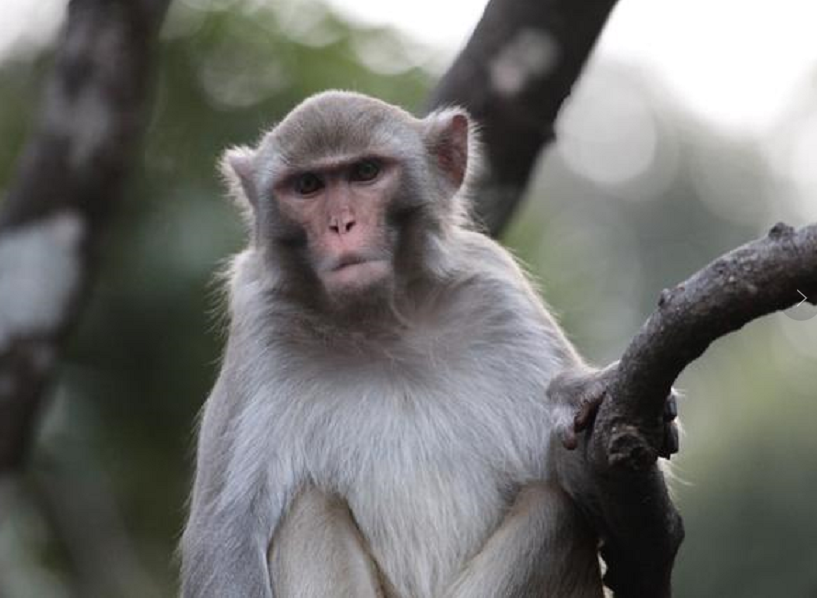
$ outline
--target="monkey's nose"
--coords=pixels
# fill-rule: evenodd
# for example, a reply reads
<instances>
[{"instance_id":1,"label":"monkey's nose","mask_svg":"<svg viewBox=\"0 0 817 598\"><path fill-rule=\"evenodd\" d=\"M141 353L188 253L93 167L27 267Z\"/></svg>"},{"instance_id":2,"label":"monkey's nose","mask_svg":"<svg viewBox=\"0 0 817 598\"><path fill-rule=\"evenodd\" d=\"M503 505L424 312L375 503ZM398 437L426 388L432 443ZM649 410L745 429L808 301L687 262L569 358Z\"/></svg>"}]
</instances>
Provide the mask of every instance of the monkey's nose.
<instances>
[{"instance_id":1,"label":"monkey's nose","mask_svg":"<svg viewBox=\"0 0 817 598\"><path fill-rule=\"evenodd\" d=\"M345 213L340 215L330 217L329 227L332 232L341 235L349 233L356 223L352 214Z\"/></svg>"}]
</instances>

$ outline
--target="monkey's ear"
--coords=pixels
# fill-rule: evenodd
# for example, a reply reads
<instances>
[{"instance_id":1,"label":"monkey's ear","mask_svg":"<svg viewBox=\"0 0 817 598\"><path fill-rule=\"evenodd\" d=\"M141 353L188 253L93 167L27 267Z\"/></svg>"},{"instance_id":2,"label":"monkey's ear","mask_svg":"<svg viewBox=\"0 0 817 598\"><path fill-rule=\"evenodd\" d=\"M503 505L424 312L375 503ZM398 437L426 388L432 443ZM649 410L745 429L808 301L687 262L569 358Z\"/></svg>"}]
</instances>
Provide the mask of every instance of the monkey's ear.
<instances>
[{"instance_id":1,"label":"monkey's ear","mask_svg":"<svg viewBox=\"0 0 817 598\"><path fill-rule=\"evenodd\" d=\"M252 211L256 206L256 198L257 194L254 181L255 163L255 151L245 146L238 146L227 149L222 155L219 161L219 169L227 185L230 196L244 213L252 217Z\"/></svg>"},{"instance_id":2,"label":"monkey's ear","mask_svg":"<svg viewBox=\"0 0 817 598\"><path fill-rule=\"evenodd\" d=\"M424 121L425 125L425 142L430 153L436 160L437 165L456 190L460 188L465 178L468 165L469 153L469 139L471 128L470 119L466 112L459 108L447 108L430 114Z\"/></svg>"}]
</instances>

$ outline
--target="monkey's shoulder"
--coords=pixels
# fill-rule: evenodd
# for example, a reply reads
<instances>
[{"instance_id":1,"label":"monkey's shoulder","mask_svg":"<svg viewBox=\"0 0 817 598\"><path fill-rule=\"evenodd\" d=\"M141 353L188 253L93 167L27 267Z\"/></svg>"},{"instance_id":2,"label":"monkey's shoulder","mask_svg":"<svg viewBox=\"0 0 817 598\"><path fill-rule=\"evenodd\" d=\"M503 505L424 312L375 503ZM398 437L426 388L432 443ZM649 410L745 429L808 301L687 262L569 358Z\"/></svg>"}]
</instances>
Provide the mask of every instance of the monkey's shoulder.
<instances>
[{"instance_id":1,"label":"monkey's shoulder","mask_svg":"<svg viewBox=\"0 0 817 598\"><path fill-rule=\"evenodd\" d=\"M462 279L474 297L482 297L485 304L498 309L516 311L519 319L525 321L528 325L533 321L541 322L550 327L557 327L551 317L537 286L520 261L505 247L498 242L478 232L463 230L458 233L457 253Z\"/></svg>"},{"instance_id":2,"label":"monkey's shoulder","mask_svg":"<svg viewBox=\"0 0 817 598\"><path fill-rule=\"evenodd\" d=\"M484 267L491 271L515 271L519 270L518 264L511 254L505 247L495 240L480 232L466 228L459 228L455 233L455 242L452 246L457 247L461 263L479 265Z\"/></svg>"},{"instance_id":3,"label":"monkey's shoulder","mask_svg":"<svg viewBox=\"0 0 817 598\"><path fill-rule=\"evenodd\" d=\"M524 268L520 260L513 255L510 250L495 240L481 233L471 230L463 229L457 232L457 241L456 246L458 255L456 261L461 271L468 274L474 281L490 285L502 292L517 291L528 295L532 292L536 297L525 297L529 300L541 301L535 292L530 277Z\"/></svg>"}]
</instances>

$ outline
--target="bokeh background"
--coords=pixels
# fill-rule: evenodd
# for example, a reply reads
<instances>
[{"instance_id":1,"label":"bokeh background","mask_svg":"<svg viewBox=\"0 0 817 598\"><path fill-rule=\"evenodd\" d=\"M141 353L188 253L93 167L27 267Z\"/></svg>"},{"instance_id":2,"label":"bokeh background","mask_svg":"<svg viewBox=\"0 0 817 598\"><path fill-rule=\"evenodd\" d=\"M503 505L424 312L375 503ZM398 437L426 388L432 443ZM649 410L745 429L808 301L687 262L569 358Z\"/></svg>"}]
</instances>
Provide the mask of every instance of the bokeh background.
<instances>
[{"instance_id":1,"label":"bokeh background","mask_svg":"<svg viewBox=\"0 0 817 598\"><path fill-rule=\"evenodd\" d=\"M103 272L55 384L30 466L21 480L0 482L0 598L173 596L176 590L175 545L182 525L191 473L194 421L215 375L221 338L213 271L244 242L240 221L224 198L213 164L225 145L250 141L306 95L328 88L352 88L416 110L479 17L483 1L378 3L367 0L281 0L176 0L163 30L153 110L136 172L109 238ZM558 120L558 142L544 154L526 202L502 239L527 263L569 333L585 355L600 364L616 358L652 308L661 289L682 280L722 252L758 236L780 219L797 226L817 220L817 39L812 35L817 11L809 2L622 0L587 71ZM817 310L801 308L762 319L715 344L678 382L687 395L680 408L686 429L673 487L688 530L676 570L676 596L816 597L817 589ZM0 22L0 201L33 118L65 0L4 0Z\"/></svg>"}]
</instances>

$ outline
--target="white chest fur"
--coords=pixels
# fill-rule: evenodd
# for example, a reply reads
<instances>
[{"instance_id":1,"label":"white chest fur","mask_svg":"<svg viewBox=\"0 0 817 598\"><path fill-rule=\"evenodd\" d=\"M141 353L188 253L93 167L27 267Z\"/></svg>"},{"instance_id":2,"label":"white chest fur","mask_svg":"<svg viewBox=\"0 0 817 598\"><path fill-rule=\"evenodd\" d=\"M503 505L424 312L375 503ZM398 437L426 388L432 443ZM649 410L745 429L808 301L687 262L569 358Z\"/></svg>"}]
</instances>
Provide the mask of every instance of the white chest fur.
<instances>
[{"instance_id":1,"label":"white chest fur","mask_svg":"<svg viewBox=\"0 0 817 598\"><path fill-rule=\"evenodd\" d=\"M438 330L436 334L411 335L382 353L308 355L286 359L290 389L278 389L276 413L268 430L277 456L292 468L294 480L305 480L345 497L377 562L400 595L421 598L439 595L455 573L480 547L498 523L517 488L527 482L548 477L546 457L551 426L543 401L551 365L537 362L548 340L529 330L523 334L457 335ZM516 359L496 361L490 342L513 345Z\"/></svg>"}]
</instances>

